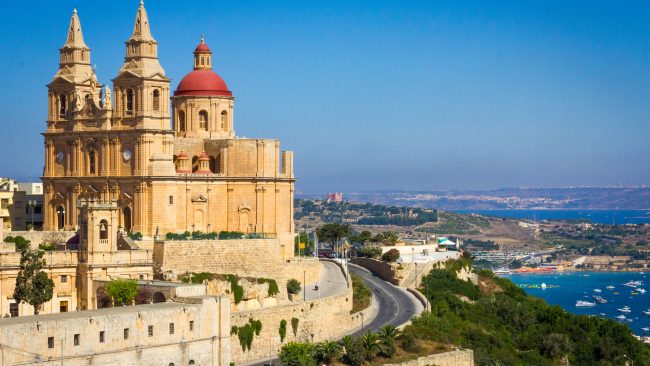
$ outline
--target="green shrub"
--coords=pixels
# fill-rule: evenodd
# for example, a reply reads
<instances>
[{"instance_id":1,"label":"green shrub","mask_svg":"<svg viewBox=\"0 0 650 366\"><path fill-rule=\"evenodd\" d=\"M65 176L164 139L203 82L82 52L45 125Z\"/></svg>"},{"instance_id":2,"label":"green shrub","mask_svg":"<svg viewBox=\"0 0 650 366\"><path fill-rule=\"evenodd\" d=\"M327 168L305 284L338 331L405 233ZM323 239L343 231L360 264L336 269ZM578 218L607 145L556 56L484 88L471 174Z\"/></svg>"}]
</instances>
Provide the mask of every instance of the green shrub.
<instances>
[{"instance_id":1,"label":"green shrub","mask_svg":"<svg viewBox=\"0 0 650 366\"><path fill-rule=\"evenodd\" d=\"M23 251L30 248L29 247L30 241L21 236L16 236L14 239L15 246L17 250L22 251Z\"/></svg>"},{"instance_id":2,"label":"green shrub","mask_svg":"<svg viewBox=\"0 0 650 366\"><path fill-rule=\"evenodd\" d=\"M395 262L400 258L400 254L399 250L393 248L388 251L382 255L382 260L388 262Z\"/></svg>"},{"instance_id":3,"label":"green shrub","mask_svg":"<svg viewBox=\"0 0 650 366\"><path fill-rule=\"evenodd\" d=\"M14 243L15 242L15 238L14 237L9 235L10 236L6 236L3 241L6 242L10 243Z\"/></svg>"},{"instance_id":4,"label":"green shrub","mask_svg":"<svg viewBox=\"0 0 650 366\"><path fill-rule=\"evenodd\" d=\"M254 336L254 330L250 323L246 323L243 327L239 327L237 335L241 346L243 352L250 351L252 343Z\"/></svg>"},{"instance_id":5,"label":"green shrub","mask_svg":"<svg viewBox=\"0 0 650 366\"><path fill-rule=\"evenodd\" d=\"M294 336L297 336L297 332L299 323L299 319L294 317L291 320L292 331L293 331Z\"/></svg>"},{"instance_id":6,"label":"green shrub","mask_svg":"<svg viewBox=\"0 0 650 366\"><path fill-rule=\"evenodd\" d=\"M234 298L235 304L239 304L242 301L244 292L243 287L237 282L239 282L239 278L235 275L228 274L226 278L230 284L231 288L231 293L233 294Z\"/></svg>"},{"instance_id":7,"label":"green shrub","mask_svg":"<svg viewBox=\"0 0 650 366\"><path fill-rule=\"evenodd\" d=\"M366 352L361 338L355 338L346 346L345 350L345 354L343 358L344 362L352 366L361 366L365 359Z\"/></svg>"},{"instance_id":8,"label":"green shrub","mask_svg":"<svg viewBox=\"0 0 650 366\"><path fill-rule=\"evenodd\" d=\"M276 281L272 279L266 278L259 278L256 283L260 284L267 283L269 287L267 292L269 297L272 297L280 293L279 288L279 287Z\"/></svg>"},{"instance_id":9,"label":"green shrub","mask_svg":"<svg viewBox=\"0 0 650 366\"><path fill-rule=\"evenodd\" d=\"M133 240L139 241L142 240L143 236L144 235L140 232L135 232L137 233L128 233L128 236Z\"/></svg>"},{"instance_id":10,"label":"green shrub","mask_svg":"<svg viewBox=\"0 0 650 366\"><path fill-rule=\"evenodd\" d=\"M412 328L407 327L405 331L401 335L401 345L404 350L408 352L415 353L419 352L419 346L418 346L415 334Z\"/></svg>"},{"instance_id":11,"label":"green shrub","mask_svg":"<svg viewBox=\"0 0 650 366\"><path fill-rule=\"evenodd\" d=\"M260 320L255 320L252 318L249 319L249 324L251 324L256 336L260 336L259 335L262 329L262 324Z\"/></svg>"},{"instance_id":12,"label":"green shrub","mask_svg":"<svg viewBox=\"0 0 650 366\"><path fill-rule=\"evenodd\" d=\"M52 251L56 249L56 245L52 243L43 243L39 244L39 249L45 251Z\"/></svg>"},{"instance_id":13,"label":"green shrub","mask_svg":"<svg viewBox=\"0 0 650 366\"><path fill-rule=\"evenodd\" d=\"M301 290L301 284L298 280L294 279L291 279L287 281L287 292L290 294L299 294Z\"/></svg>"},{"instance_id":14,"label":"green shrub","mask_svg":"<svg viewBox=\"0 0 650 366\"><path fill-rule=\"evenodd\" d=\"M284 319L283 318L280 322L279 333L281 341L282 343L286 337L286 333L287 321Z\"/></svg>"},{"instance_id":15,"label":"green shrub","mask_svg":"<svg viewBox=\"0 0 650 366\"><path fill-rule=\"evenodd\" d=\"M288 366L315 366L317 365L314 345L310 343L296 342L291 342L281 347L279 357L283 365Z\"/></svg>"},{"instance_id":16,"label":"green shrub","mask_svg":"<svg viewBox=\"0 0 650 366\"><path fill-rule=\"evenodd\" d=\"M107 283L105 287L108 295L112 297L116 305L130 304L138 293L138 287L136 279L126 279L118 278Z\"/></svg>"},{"instance_id":17,"label":"green shrub","mask_svg":"<svg viewBox=\"0 0 650 366\"><path fill-rule=\"evenodd\" d=\"M381 247L373 246L365 246L363 247L357 251L357 255L361 257L372 258L380 258L382 255L382 249Z\"/></svg>"}]
</instances>

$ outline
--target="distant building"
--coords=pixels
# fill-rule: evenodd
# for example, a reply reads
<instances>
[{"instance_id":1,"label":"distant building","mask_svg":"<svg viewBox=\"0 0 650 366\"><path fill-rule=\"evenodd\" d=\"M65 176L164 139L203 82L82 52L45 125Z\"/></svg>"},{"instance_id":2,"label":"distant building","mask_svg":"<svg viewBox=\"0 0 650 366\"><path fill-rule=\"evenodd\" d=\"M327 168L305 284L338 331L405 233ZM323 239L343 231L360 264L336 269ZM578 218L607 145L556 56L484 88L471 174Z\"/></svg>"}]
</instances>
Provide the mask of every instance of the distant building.
<instances>
[{"instance_id":1,"label":"distant building","mask_svg":"<svg viewBox=\"0 0 650 366\"><path fill-rule=\"evenodd\" d=\"M341 192L335 192L333 193L327 193L326 200L328 202L336 202L338 203L343 202L343 193Z\"/></svg>"},{"instance_id":2,"label":"distant building","mask_svg":"<svg viewBox=\"0 0 650 366\"><path fill-rule=\"evenodd\" d=\"M18 185L14 180L7 178L0 178L0 218L3 231L24 231L26 228L26 194L24 191L20 191Z\"/></svg>"},{"instance_id":3,"label":"distant building","mask_svg":"<svg viewBox=\"0 0 650 366\"><path fill-rule=\"evenodd\" d=\"M18 190L26 192L26 202L25 206L26 222L32 225L36 229L41 229L43 224L43 183L30 182L28 183L18 183Z\"/></svg>"}]
</instances>

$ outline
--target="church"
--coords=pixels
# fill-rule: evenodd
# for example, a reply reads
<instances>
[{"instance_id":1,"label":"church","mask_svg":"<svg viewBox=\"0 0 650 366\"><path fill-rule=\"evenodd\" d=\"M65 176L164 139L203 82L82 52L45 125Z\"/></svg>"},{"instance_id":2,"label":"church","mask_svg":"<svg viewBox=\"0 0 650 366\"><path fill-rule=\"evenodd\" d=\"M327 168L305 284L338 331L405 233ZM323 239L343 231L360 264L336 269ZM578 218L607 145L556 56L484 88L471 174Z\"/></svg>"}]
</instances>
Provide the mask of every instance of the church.
<instances>
[{"instance_id":1,"label":"church","mask_svg":"<svg viewBox=\"0 0 650 366\"><path fill-rule=\"evenodd\" d=\"M126 41L124 63L114 79L112 88L99 82L91 65L91 50L84 41L80 20L75 9L72 15L66 41L60 51L59 68L48 87L47 129L44 133L45 161L42 180L44 185L44 231L79 229L78 203L83 200L115 202L119 208L117 218L119 229L152 237L188 231L214 232L227 231L277 238L286 243L294 239L293 202L294 191L293 152L281 150L278 139L238 138L234 128L234 96L224 80L214 70L212 52L202 37L193 54L193 69L181 80L173 94L157 53L158 42L153 38L146 10L142 1L138 8L132 34Z\"/></svg>"}]
</instances>

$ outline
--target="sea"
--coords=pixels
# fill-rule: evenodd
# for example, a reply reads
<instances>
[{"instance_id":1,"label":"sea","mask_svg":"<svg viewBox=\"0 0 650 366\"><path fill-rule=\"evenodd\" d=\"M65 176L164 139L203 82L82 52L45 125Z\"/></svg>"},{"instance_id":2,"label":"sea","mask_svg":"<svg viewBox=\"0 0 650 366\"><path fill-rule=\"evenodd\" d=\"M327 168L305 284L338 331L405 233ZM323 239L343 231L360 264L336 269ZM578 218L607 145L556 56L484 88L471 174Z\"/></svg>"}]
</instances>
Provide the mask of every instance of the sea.
<instances>
[{"instance_id":1,"label":"sea","mask_svg":"<svg viewBox=\"0 0 650 366\"><path fill-rule=\"evenodd\" d=\"M649 336L649 332L641 328L650 328L650 316L646 316L643 312L650 310L650 273L636 272L554 272L556 273L533 274L515 274L501 276L511 280L522 288L530 295L540 297L550 304L557 305L574 314L598 316L606 317L628 325L634 333L640 336ZM649 290L644 294L640 293L632 294L634 288L623 285L631 281L642 281L640 288ZM594 307L575 307L577 300L596 302ZM598 303L593 296L600 296L608 302L604 304ZM617 310L629 305L631 312L626 314ZM624 315L626 319L616 319L619 315ZM542 283L547 285L546 289L541 288ZM614 285L613 289L606 288Z\"/></svg>"},{"instance_id":2,"label":"sea","mask_svg":"<svg viewBox=\"0 0 650 366\"><path fill-rule=\"evenodd\" d=\"M650 224L650 210L581 210L559 209L545 209L523 210L453 210L453 212L465 214L478 214L486 216L513 218L536 220L587 220L592 223L609 224Z\"/></svg>"}]
</instances>

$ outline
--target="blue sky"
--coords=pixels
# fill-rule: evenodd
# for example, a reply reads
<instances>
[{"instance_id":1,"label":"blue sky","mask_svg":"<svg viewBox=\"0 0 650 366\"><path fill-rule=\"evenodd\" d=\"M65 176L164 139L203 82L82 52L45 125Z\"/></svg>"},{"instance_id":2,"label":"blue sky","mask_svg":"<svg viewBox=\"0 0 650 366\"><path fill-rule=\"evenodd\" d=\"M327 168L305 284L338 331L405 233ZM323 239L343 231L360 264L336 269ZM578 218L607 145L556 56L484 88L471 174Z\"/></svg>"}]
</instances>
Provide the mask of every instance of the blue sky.
<instances>
[{"instance_id":1,"label":"blue sky","mask_svg":"<svg viewBox=\"0 0 650 366\"><path fill-rule=\"evenodd\" d=\"M192 52L203 32L212 51L215 70L224 78L236 97L235 126L238 136L280 138L284 149L294 150L298 191L308 192L395 189L486 188L517 186L650 184L650 124L650 1L635 1L195 1L191 2L151 0L145 2L162 64L174 87L192 67ZM0 175L34 179L41 174L46 110L46 87L58 68L58 49L64 43L72 7L77 6L85 37L102 84L115 77L124 57L124 42L131 33L138 1L47 1L5 2L0 43L0 109L3 123L1 148Z\"/></svg>"}]
</instances>

